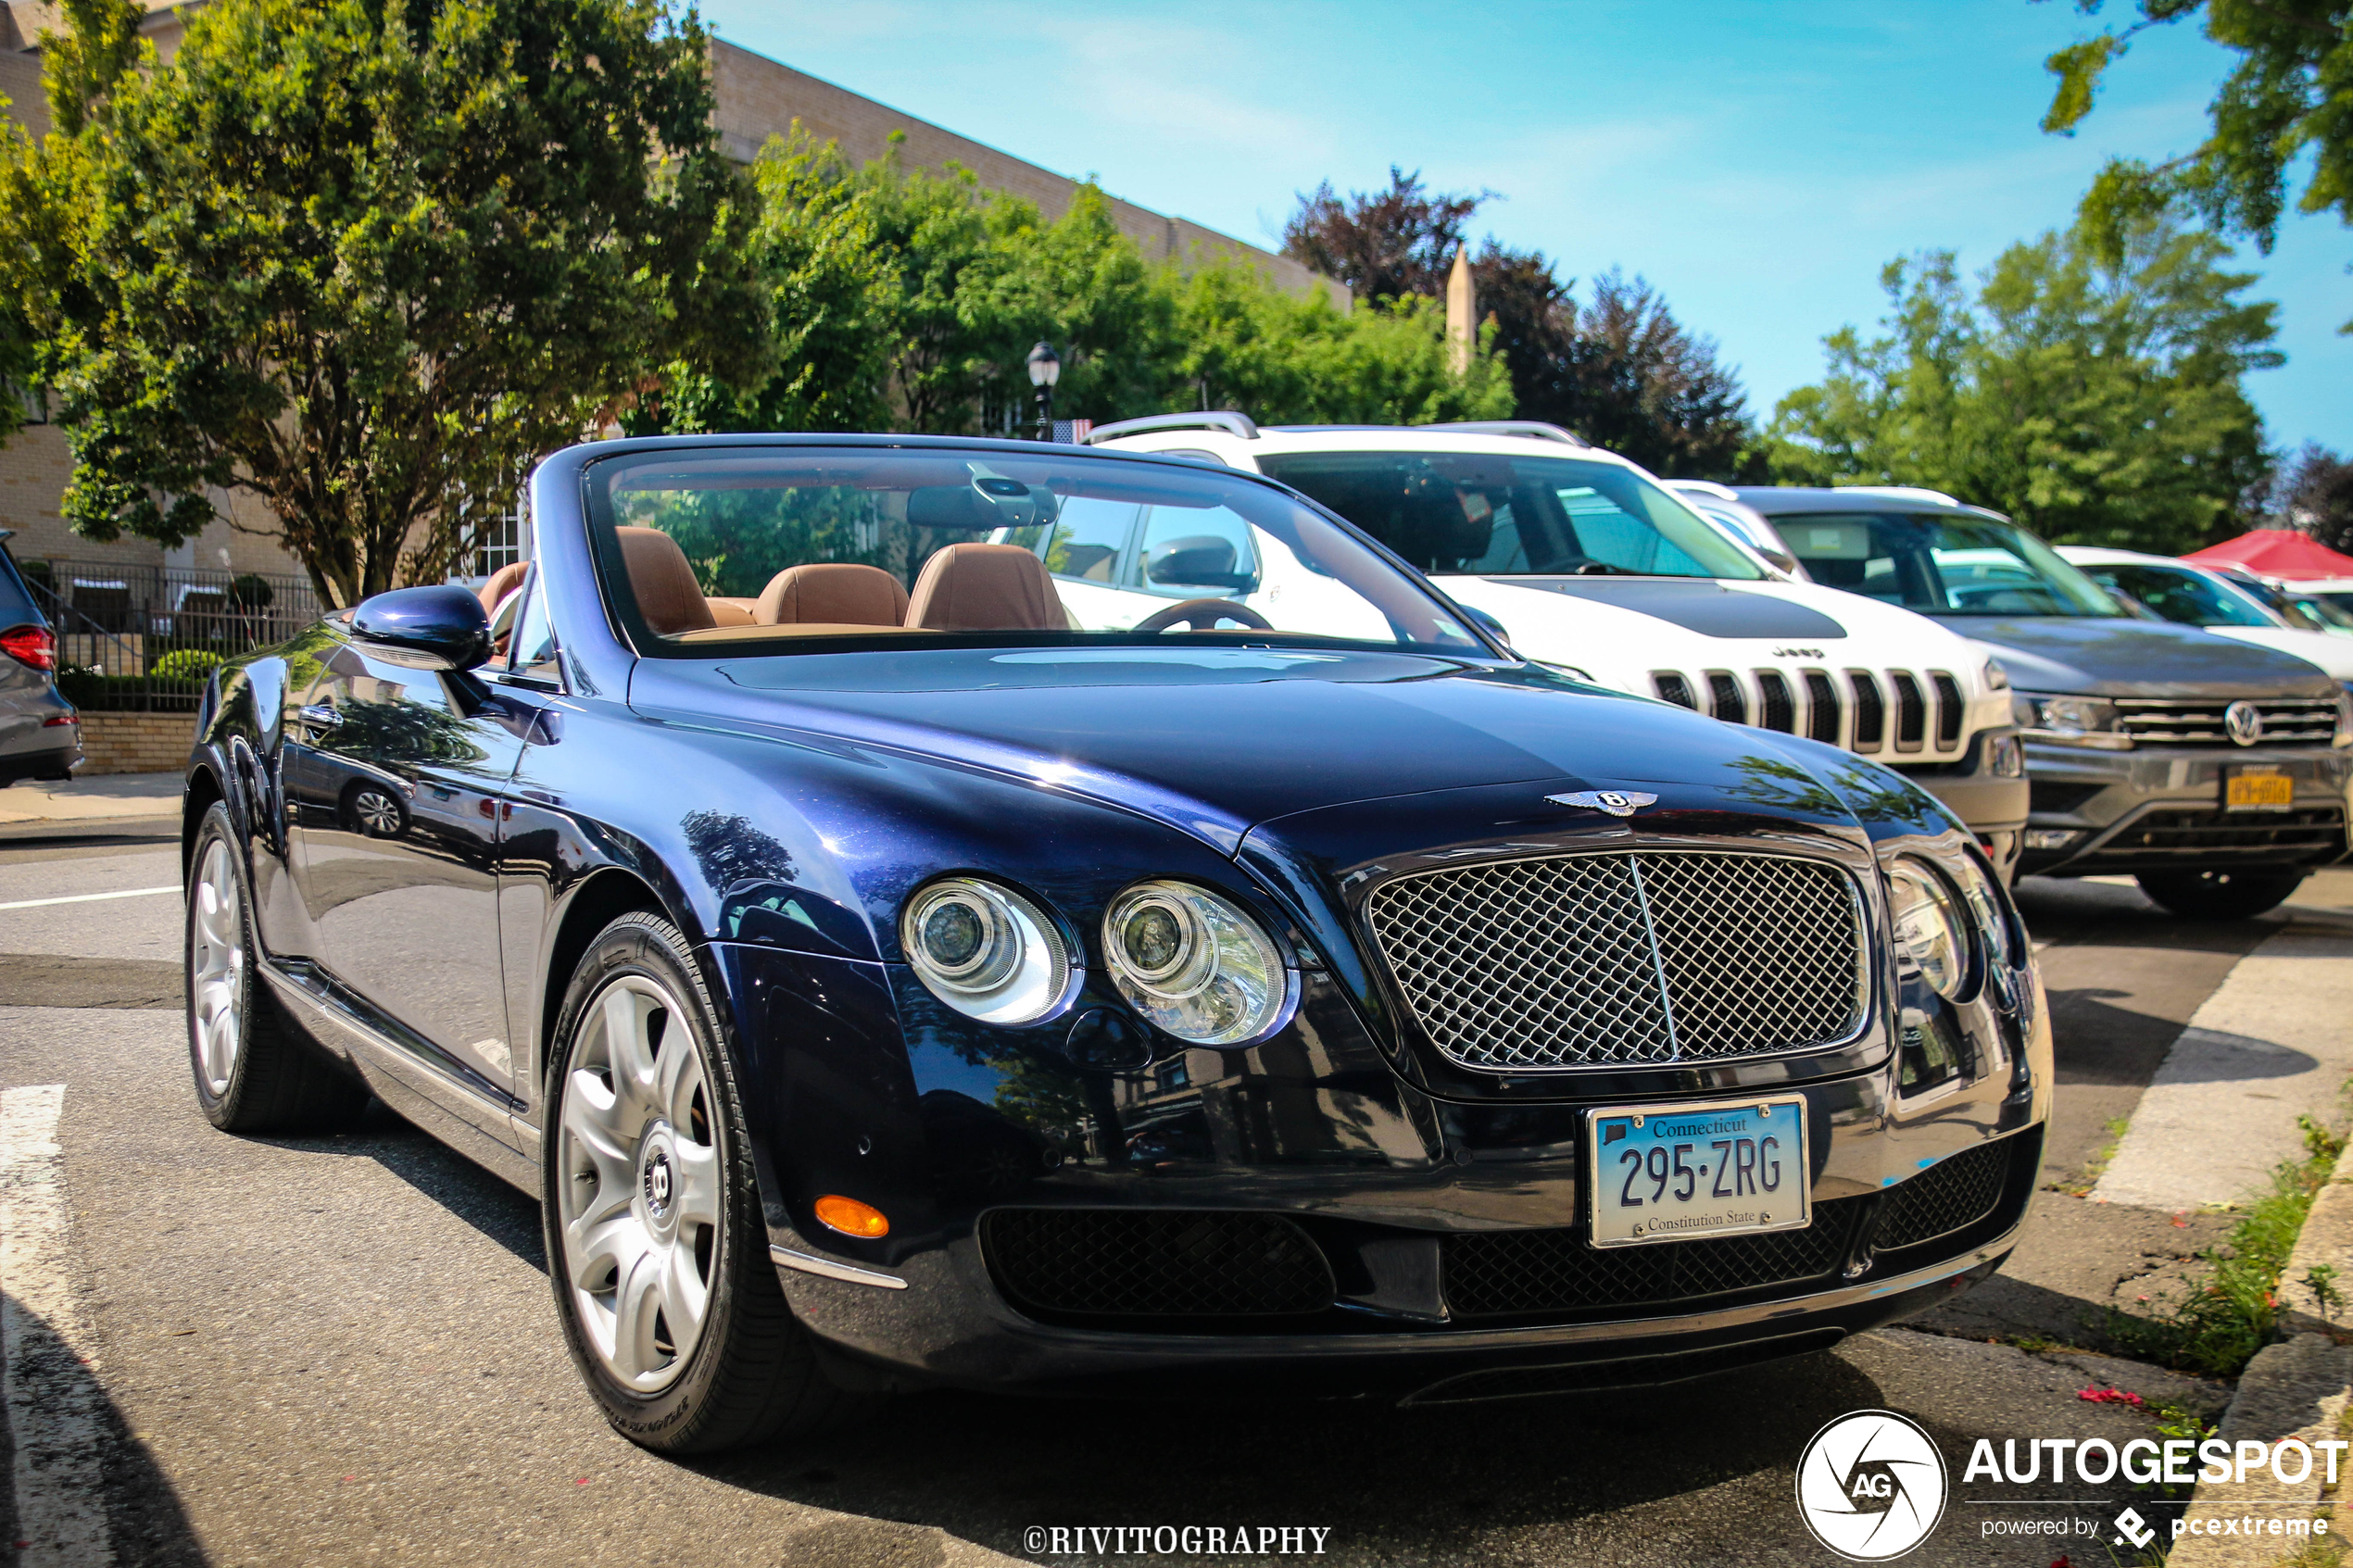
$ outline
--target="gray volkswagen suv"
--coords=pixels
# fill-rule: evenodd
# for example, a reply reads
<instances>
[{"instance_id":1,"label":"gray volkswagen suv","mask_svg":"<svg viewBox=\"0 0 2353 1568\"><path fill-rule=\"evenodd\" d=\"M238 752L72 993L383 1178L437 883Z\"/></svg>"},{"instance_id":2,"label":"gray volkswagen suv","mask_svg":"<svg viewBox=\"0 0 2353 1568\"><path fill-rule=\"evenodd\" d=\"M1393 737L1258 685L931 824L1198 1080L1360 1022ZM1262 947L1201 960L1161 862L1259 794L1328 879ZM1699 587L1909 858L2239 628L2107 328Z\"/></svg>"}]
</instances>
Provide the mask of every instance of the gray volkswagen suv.
<instances>
[{"instance_id":1,"label":"gray volkswagen suv","mask_svg":"<svg viewBox=\"0 0 2353 1568\"><path fill-rule=\"evenodd\" d=\"M2345 857L2353 756L2353 698L2322 670L2294 656L2220 637L2188 626L2139 619L2034 535L1999 514L1920 492L1740 486L1739 499L1768 518L1813 579L1944 620L1998 656L2014 686L2031 783L2031 812L2019 870L2022 875L2132 874L2155 901L2183 915L2239 919L2275 907L2314 869Z\"/></svg>"},{"instance_id":2,"label":"gray volkswagen suv","mask_svg":"<svg viewBox=\"0 0 2353 1568\"><path fill-rule=\"evenodd\" d=\"M55 687L58 641L7 551L5 542L11 531L0 530L0 787L26 779L64 779L82 759L78 715Z\"/></svg>"}]
</instances>

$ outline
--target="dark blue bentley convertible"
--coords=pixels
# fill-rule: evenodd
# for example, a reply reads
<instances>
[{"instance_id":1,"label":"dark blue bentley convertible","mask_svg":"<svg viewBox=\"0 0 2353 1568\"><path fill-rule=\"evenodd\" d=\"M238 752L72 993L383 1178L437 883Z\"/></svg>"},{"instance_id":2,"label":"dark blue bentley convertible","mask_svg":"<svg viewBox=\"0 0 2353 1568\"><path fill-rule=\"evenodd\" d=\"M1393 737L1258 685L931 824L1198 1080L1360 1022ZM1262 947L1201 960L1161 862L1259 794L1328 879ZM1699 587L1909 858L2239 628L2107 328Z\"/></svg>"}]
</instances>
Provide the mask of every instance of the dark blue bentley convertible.
<instances>
[{"instance_id":1,"label":"dark blue bentley convertible","mask_svg":"<svg viewBox=\"0 0 2353 1568\"><path fill-rule=\"evenodd\" d=\"M371 1094L542 1200L558 1318L588 1388L620 1431L656 1449L693 1452L812 1427L851 1398L935 1383L1033 1391L1338 1392L1426 1403L1672 1381L1822 1348L1985 1278L2014 1244L2050 1103L2049 1025L2022 928L1978 847L1926 794L1842 751L1594 689L1528 662L1360 533L1276 483L1189 461L1023 444L890 437L745 437L607 442L559 453L533 477L529 559L488 584L390 592L221 672L201 714L186 793L188 1033L199 1105L223 1130L298 1133L346 1120Z\"/></svg>"}]
</instances>

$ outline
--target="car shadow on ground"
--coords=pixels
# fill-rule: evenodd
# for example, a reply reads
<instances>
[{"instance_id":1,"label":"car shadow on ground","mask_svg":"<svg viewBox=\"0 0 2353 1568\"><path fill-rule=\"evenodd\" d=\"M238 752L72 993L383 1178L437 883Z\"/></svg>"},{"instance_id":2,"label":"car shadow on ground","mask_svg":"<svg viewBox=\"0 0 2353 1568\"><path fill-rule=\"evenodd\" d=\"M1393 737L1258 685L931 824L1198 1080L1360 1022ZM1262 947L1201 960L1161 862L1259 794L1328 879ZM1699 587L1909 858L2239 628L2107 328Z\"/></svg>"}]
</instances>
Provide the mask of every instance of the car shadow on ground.
<instances>
[{"instance_id":1,"label":"car shadow on ground","mask_svg":"<svg viewBox=\"0 0 2353 1568\"><path fill-rule=\"evenodd\" d=\"M271 1139L288 1148L371 1160L535 1271L547 1270L538 1203L399 1116L382 1101L371 1098L357 1126L347 1133L326 1137Z\"/></svg>"},{"instance_id":2,"label":"car shadow on ground","mask_svg":"<svg viewBox=\"0 0 2353 1568\"><path fill-rule=\"evenodd\" d=\"M1027 1526L1155 1523L1331 1526L1353 1558L1451 1562L1499 1528L1563 1522L1676 1497L1793 1461L1809 1437L1832 1417L1883 1403L1878 1386L1846 1361L1821 1353L1675 1388L1401 1409L1353 1403L1193 1404L1118 1399L1038 1399L945 1391L899 1398L828 1438L687 1463L715 1480L802 1504L928 1525L1012 1551Z\"/></svg>"}]
</instances>

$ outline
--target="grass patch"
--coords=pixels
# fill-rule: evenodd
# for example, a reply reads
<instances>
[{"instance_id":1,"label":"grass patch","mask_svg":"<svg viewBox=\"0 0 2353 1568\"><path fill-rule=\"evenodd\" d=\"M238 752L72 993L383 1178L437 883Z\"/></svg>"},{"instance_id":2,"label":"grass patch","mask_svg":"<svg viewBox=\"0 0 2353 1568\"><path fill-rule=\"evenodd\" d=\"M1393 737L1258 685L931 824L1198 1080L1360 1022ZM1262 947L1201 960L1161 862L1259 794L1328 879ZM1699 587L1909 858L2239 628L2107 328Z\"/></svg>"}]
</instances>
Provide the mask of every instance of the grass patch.
<instances>
[{"instance_id":1,"label":"grass patch","mask_svg":"<svg viewBox=\"0 0 2353 1568\"><path fill-rule=\"evenodd\" d=\"M2045 1189L2080 1198L2087 1197L2117 1153L2129 1124L2128 1118L2117 1117L2105 1123L2108 1141L2093 1154L2082 1169L2070 1178L2045 1184Z\"/></svg>"},{"instance_id":2,"label":"grass patch","mask_svg":"<svg viewBox=\"0 0 2353 1568\"><path fill-rule=\"evenodd\" d=\"M2213 1376L2236 1376L2254 1355L2272 1340L2281 1305L2282 1274L2315 1194L2326 1184L2346 1144L2344 1135L2309 1116L2300 1117L2307 1158L2284 1163L2274 1172L2271 1189L2245 1206L2228 1237L2196 1255L2208 1269L2203 1280L2183 1275L2180 1293L2164 1299L2146 1316L2109 1309L2107 1335L2129 1353L2173 1368Z\"/></svg>"}]
</instances>

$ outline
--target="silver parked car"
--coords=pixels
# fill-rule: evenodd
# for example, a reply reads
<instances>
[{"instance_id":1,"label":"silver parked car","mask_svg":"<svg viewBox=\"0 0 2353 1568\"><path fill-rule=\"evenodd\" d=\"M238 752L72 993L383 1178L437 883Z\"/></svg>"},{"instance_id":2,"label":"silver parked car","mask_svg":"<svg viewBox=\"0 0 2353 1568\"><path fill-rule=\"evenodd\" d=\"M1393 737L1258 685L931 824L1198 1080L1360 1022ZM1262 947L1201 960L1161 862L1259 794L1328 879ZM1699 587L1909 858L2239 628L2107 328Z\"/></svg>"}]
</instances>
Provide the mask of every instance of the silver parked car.
<instances>
[{"instance_id":1,"label":"silver parked car","mask_svg":"<svg viewBox=\"0 0 2353 1568\"><path fill-rule=\"evenodd\" d=\"M57 693L55 678L60 644L5 546L11 531L0 530L0 787L25 779L65 779L82 758L77 710Z\"/></svg>"}]
</instances>

